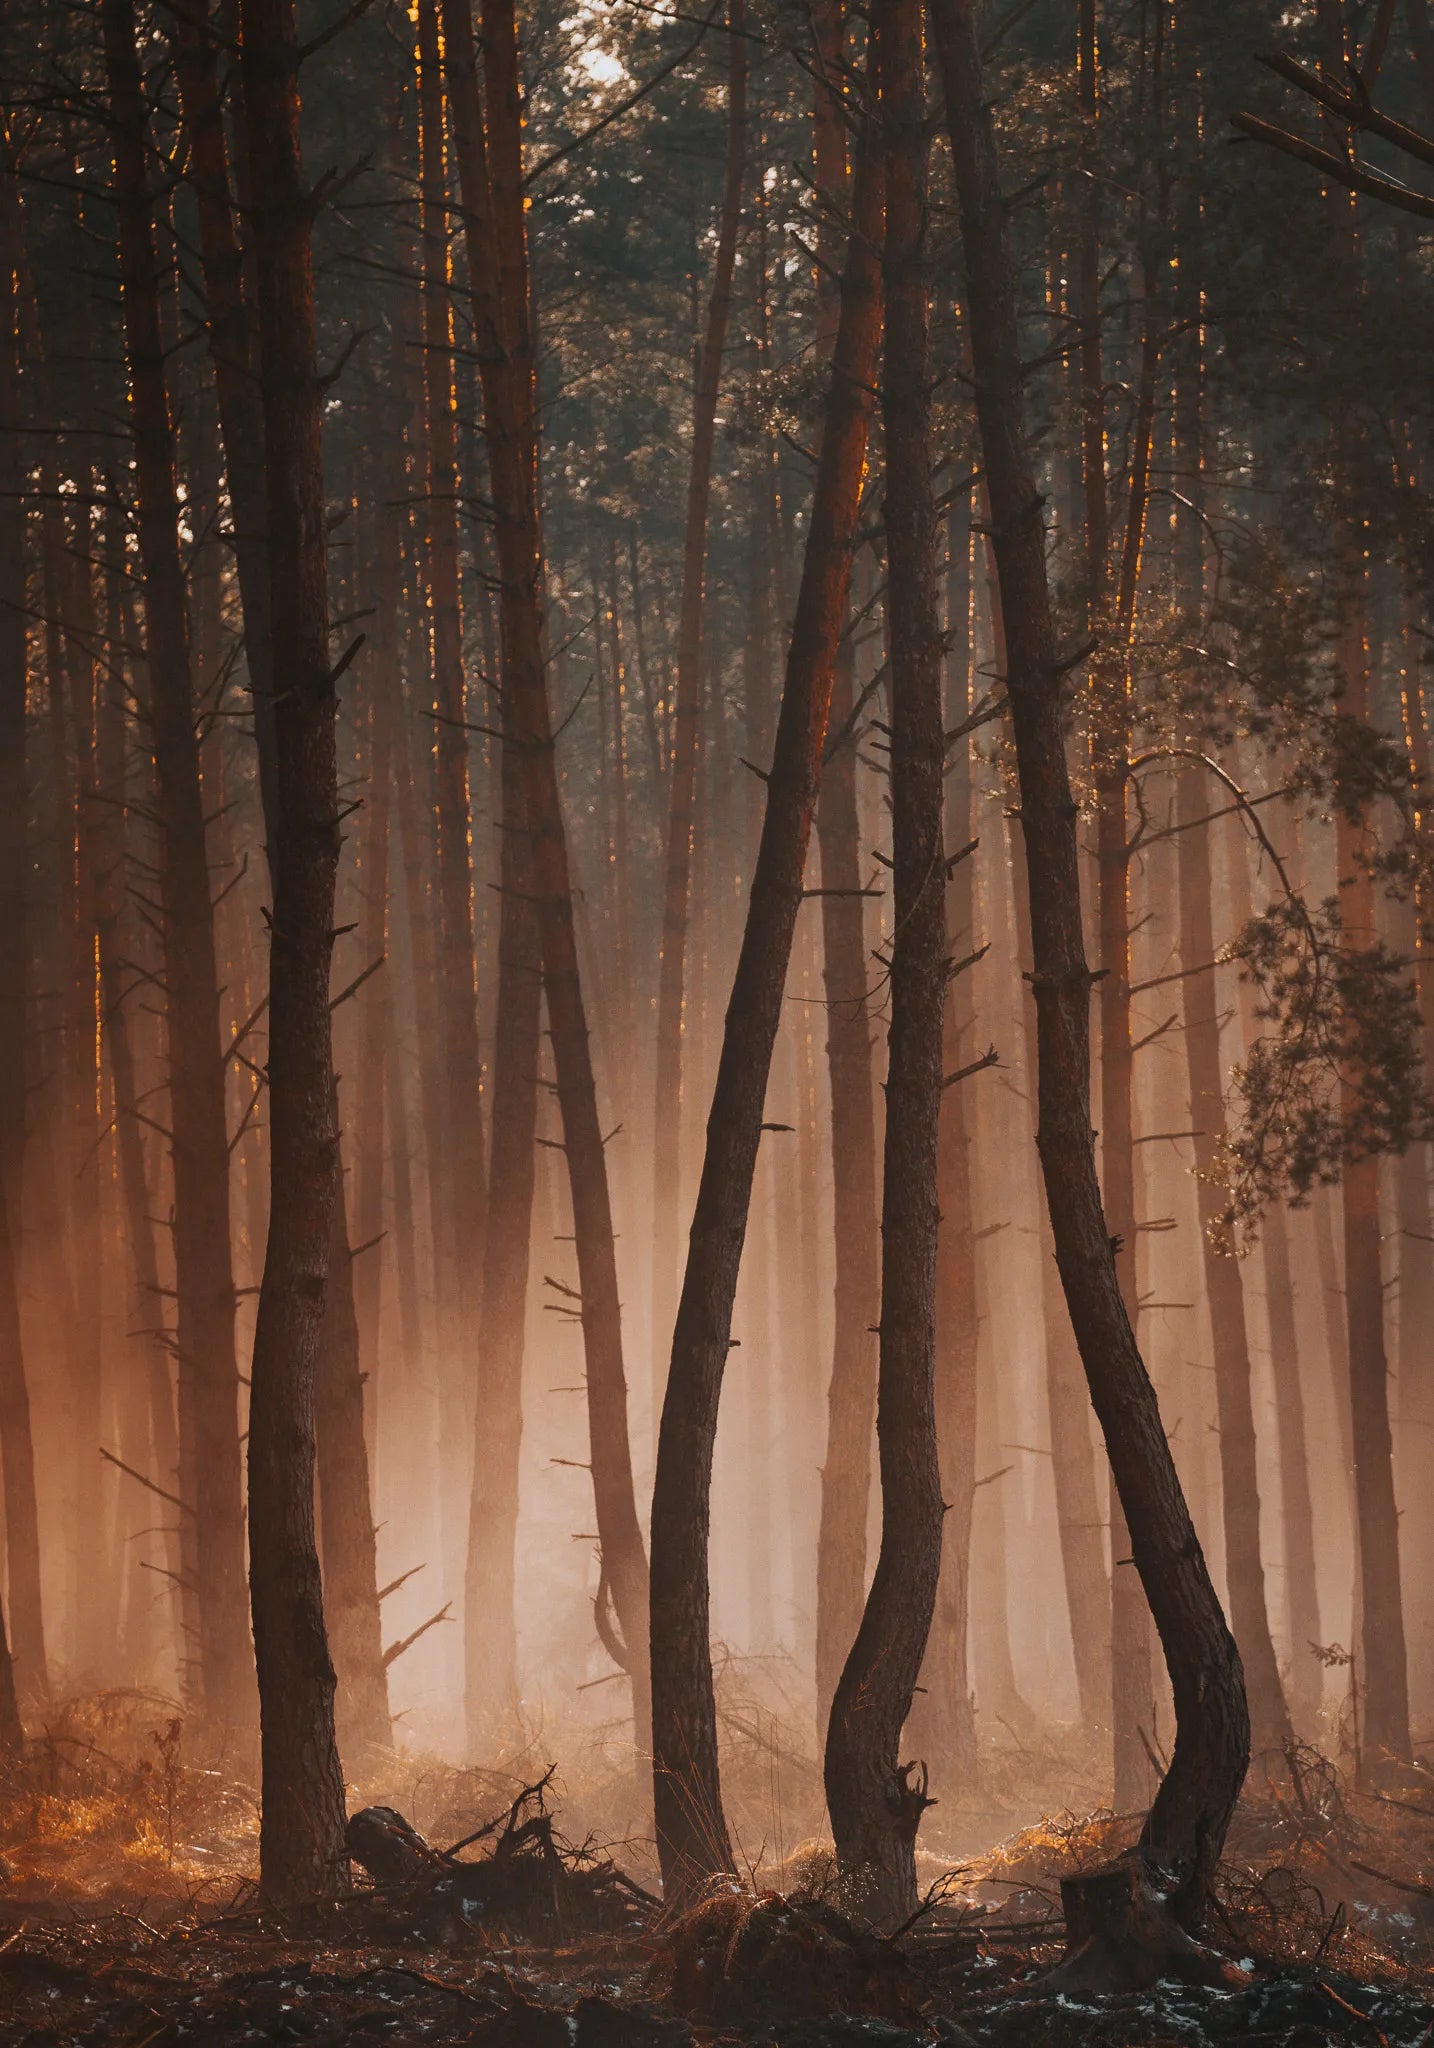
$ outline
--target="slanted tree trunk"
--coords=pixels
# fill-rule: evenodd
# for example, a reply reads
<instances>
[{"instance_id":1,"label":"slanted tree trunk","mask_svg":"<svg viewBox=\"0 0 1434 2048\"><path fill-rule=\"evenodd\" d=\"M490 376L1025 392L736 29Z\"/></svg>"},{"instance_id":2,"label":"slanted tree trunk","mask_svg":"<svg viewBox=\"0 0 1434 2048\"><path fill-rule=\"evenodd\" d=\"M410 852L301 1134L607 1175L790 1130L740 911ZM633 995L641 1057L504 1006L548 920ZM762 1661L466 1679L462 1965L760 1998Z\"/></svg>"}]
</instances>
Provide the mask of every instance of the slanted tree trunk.
<instances>
[{"instance_id":1,"label":"slanted tree trunk","mask_svg":"<svg viewBox=\"0 0 1434 2048\"><path fill-rule=\"evenodd\" d=\"M858 169L854 216L809 529L747 916L727 1013L662 1414L652 1512L652 1655L656 1822L665 1896L679 1902L733 1863L721 1800L709 1630L709 1530L712 1465L719 1401L762 1126L762 1114L803 884L837 651L847 619L853 537L862 479L880 315L876 253L882 200L880 160L869 146Z\"/></svg>"},{"instance_id":2,"label":"slanted tree trunk","mask_svg":"<svg viewBox=\"0 0 1434 2048\"><path fill-rule=\"evenodd\" d=\"M932 0L931 11L959 201L980 433L989 483L996 559L1007 640L1007 669L1028 867L1038 1039L1038 1142L1062 1282L1140 1572L1170 1670L1177 1719L1173 1756L1142 1830L1142 1848L1174 1871L1173 1907L1193 1915L1218 1858L1248 1763L1249 1726L1240 1661L1201 1552L1121 1292L1096 1170L1090 1115L1089 1009L1091 976L1084 955L1076 819L1066 760L1061 678L1049 589L1043 513L1026 437L1016 284L1000 189L992 117L984 96L976 0Z\"/></svg>"},{"instance_id":3,"label":"slanted tree trunk","mask_svg":"<svg viewBox=\"0 0 1434 2048\"><path fill-rule=\"evenodd\" d=\"M7 1215L23 1214L26 1105L28 961L26 873L29 805L26 724L27 658L25 471L21 437L20 320L17 285L23 251L19 186L6 135L0 170L0 1197ZM21 1692L43 1695L47 1684L36 1479L29 1391L19 1310L19 1241L8 1227L0 1256L0 1474L3 1484L15 1680Z\"/></svg>"},{"instance_id":4,"label":"slanted tree trunk","mask_svg":"<svg viewBox=\"0 0 1434 2048\"><path fill-rule=\"evenodd\" d=\"M1187 761L1177 776L1179 941L1197 1207L1215 1377L1226 1573L1231 1621L1246 1673L1254 1753L1281 1751L1293 1734L1270 1626L1266 1594L1244 1267L1220 1232L1219 1163L1227 1138L1216 979L1209 780L1196 762ZM1171 96L1177 143L1190 168L1181 184L1174 232L1182 256L1175 275L1172 312L1177 323L1172 434L1183 486L1175 517L1174 559L1176 598L1200 633L1205 614L1205 393L1201 284L1197 262L1183 252L1198 250L1200 235L1201 56L1197 21L1184 13L1172 17L1174 79ZM1282 1308L1271 1283L1268 1308L1277 1403L1284 1407ZM1286 1590L1292 1617L1302 1604L1301 1558L1285 1549ZM1297 1629L1293 1645L1297 1672L1318 1670ZM1304 1477L1303 1471L1290 1470L1284 1483L1295 1493ZM1296 1389L1300 1428L1299 1459L1303 1466L1303 1415ZM1281 1422L1282 1479L1289 1448ZM1288 1259L1280 1216L1278 1250ZM1287 1514L1286 1527L1294 1533L1297 1518Z\"/></svg>"},{"instance_id":5,"label":"slanted tree trunk","mask_svg":"<svg viewBox=\"0 0 1434 2048\"><path fill-rule=\"evenodd\" d=\"M1131 1324L1136 1324L1133 1120L1129 977L1128 678L1117 654L1113 669L1109 655L1092 673L1092 764L1096 789L1100 968L1101 1180L1106 1212L1119 1245L1117 1266ZM1106 459L1106 405L1101 302L1101 179L1091 171L1082 183L1072 297L1079 325L1078 370L1087 618L1097 633L1108 628L1110 514ZM1149 1753L1155 1730L1148 1607L1129 1559L1129 1539L1117 1493L1110 1498L1111 1705L1114 1804L1119 1812L1146 1804L1152 1785ZM1080 0L1078 23L1078 100L1089 150L1096 149L1101 102L1096 0ZM1145 479L1136 469L1148 470L1151 422L1144 407L1136 422L1129 509L1143 531ZM1147 316L1145 353L1151 343Z\"/></svg>"},{"instance_id":6,"label":"slanted tree trunk","mask_svg":"<svg viewBox=\"0 0 1434 2048\"><path fill-rule=\"evenodd\" d=\"M329 1004L335 889L339 850L334 677L329 648L320 386L315 355L310 207L299 156L298 64L292 0L241 0L242 86L249 147L267 493L268 564L274 649L275 791L269 1029L270 1217L254 1344L248 1456L251 1546L250 1584L261 1715L260 1894L270 1906L336 1891L346 1879L344 1790L334 1732L334 1673L328 1649L314 1523L314 1402L339 1174Z\"/></svg>"},{"instance_id":7,"label":"slanted tree trunk","mask_svg":"<svg viewBox=\"0 0 1434 2048\"><path fill-rule=\"evenodd\" d=\"M1081 1718L1086 1729L1104 1731L1112 1727L1112 1598L1106 1559L1105 1514L1089 1421L1089 1396L1056 1261L1048 1214L1042 1202L1037 1226L1045 1371L1057 1527ZM1031 930L1025 848L1018 819L1011 819L1008 839L1018 956L1021 972L1025 1070L1033 1098L1039 1062L1035 1005L1026 992L1030 982ZM1003 675L1007 667L1003 652L998 665Z\"/></svg>"},{"instance_id":8,"label":"slanted tree trunk","mask_svg":"<svg viewBox=\"0 0 1434 2048\"><path fill-rule=\"evenodd\" d=\"M632 1684L638 1752L648 1749L648 1568L633 1486L620 1304L608 1172L578 959L572 883L548 697L543 622L543 559L538 498L536 376L523 185L521 95L514 0L483 0L487 133L475 67L470 0L444 0L442 22L480 368L498 559L505 715L521 766L546 1003L572 1203L585 1353L590 1455L604 1591L611 1597Z\"/></svg>"},{"instance_id":9,"label":"slanted tree trunk","mask_svg":"<svg viewBox=\"0 0 1434 2048\"><path fill-rule=\"evenodd\" d=\"M652 1352L655 1402L661 1402L661 1363L671 1339L679 1258L681 1202L680 1145L686 967L704 673L703 629L709 505L719 391L740 222L745 153L748 56L745 0L727 0L727 155L711 288L696 366L691 457L687 490L661 918L661 945L657 1008L654 1117L653 1270Z\"/></svg>"},{"instance_id":10,"label":"slanted tree trunk","mask_svg":"<svg viewBox=\"0 0 1434 2048\"><path fill-rule=\"evenodd\" d=\"M1138 1326L1134 1144L1134 1058L1131 1025L1130 914L1131 657L1149 484L1159 346L1147 265L1136 401L1131 431L1128 496L1119 573L1112 607L1105 603L1106 503L1103 464L1103 389L1085 393L1086 441L1098 430L1101 446L1085 448L1088 529L1093 502L1100 504L1088 542L1092 621L1111 643L1096 654L1091 671L1091 755L1095 788L1098 895L1101 1186L1105 1212L1115 1246L1116 1271L1132 1331ZM1117 1488L1111 1496L1113 1792L1116 1811L1127 1812L1148 1804L1153 1785L1155 1721L1149 1608L1138 1575L1129 1563L1129 1537ZM1095 368L1099 370L1098 306L1093 311ZM1092 345L1090 323L1082 334L1082 364Z\"/></svg>"},{"instance_id":11,"label":"slanted tree trunk","mask_svg":"<svg viewBox=\"0 0 1434 2048\"><path fill-rule=\"evenodd\" d=\"M882 1216L882 1256L877 1423L882 1514L880 1554L858 1632L835 1693L826 1743L824 1777L843 1892L852 1907L879 1926L895 1926L916 1910L915 1839L925 1801L925 1776L899 1762L899 1746L925 1652L941 1565L944 1507L938 1463L935 1393L939 1130L947 969L943 832L942 636L938 608L930 408L930 299L926 247L928 154L925 117L922 0L892 0L873 19L873 51L885 172L886 219L882 263L886 318L880 395L885 429L884 505L887 542L893 906Z\"/></svg>"},{"instance_id":12,"label":"slanted tree trunk","mask_svg":"<svg viewBox=\"0 0 1434 2048\"><path fill-rule=\"evenodd\" d=\"M174 434L167 389L147 165L147 124L131 0L106 0L103 18L110 92L126 352L129 374L152 739L161 810L161 867L173 1170L177 1356L189 1397L180 1399L181 1459L203 1511L194 1518L200 1665L205 1712L213 1723L246 1723L252 1713L253 1664L244 1601L244 1523L230 1218L229 1158L217 962L189 654L186 581L180 553Z\"/></svg>"}]
</instances>

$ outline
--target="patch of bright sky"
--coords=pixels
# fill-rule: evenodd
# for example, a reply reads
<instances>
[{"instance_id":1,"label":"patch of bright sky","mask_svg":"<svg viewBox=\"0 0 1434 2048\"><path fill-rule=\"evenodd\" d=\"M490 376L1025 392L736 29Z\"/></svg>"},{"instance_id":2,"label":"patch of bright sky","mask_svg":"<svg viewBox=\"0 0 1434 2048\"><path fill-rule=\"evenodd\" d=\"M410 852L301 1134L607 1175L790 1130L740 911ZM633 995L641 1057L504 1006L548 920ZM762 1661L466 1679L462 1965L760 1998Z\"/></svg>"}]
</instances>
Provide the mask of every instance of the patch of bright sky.
<instances>
[{"instance_id":1,"label":"patch of bright sky","mask_svg":"<svg viewBox=\"0 0 1434 2048\"><path fill-rule=\"evenodd\" d=\"M575 29L583 41L576 57L577 66L600 88L612 88L627 82L629 74L621 61L603 42L603 32L611 10L602 0L583 0L565 26Z\"/></svg>"}]
</instances>

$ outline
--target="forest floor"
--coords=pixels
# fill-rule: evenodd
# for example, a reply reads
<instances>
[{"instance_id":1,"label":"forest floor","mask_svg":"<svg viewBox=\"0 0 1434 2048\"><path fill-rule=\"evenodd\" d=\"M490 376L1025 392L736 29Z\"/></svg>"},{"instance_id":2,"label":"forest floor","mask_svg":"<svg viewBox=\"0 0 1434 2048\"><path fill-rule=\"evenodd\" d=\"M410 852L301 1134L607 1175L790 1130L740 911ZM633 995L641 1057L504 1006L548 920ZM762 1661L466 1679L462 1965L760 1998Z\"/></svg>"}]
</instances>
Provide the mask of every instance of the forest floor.
<instances>
[{"instance_id":1,"label":"forest floor","mask_svg":"<svg viewBox=\"0 0 1434 2048\"><path fill-rule=\"evenodd\" d=\"M857 1932L832 1906L830 1861L814 1834L780 1856L753 1857L749 1877L680 1920L664 1916L653 1896L649 1848L616 1833L634 1790L631 1771L592 1777L573 1793L520 1754L490 1772L461 1771L422 1757L392 1759L354 1792L402 1811L440 1851L480 1833L416 1882L359 1880L345 1899L276 1918L254 1904L257 1821L253 1789L221 1761L187 1754L185 1726L164 1701L115 1693L57 1708L0 1795L0 2042L32 2048L246 2048L258 2043L507 2048L911 2048L940 2042L1003 2048L1209 2048L1229 2044L1434 2046L1434 1885L1423 1877L1434 1846L1434 1783L1380 1796L1356 1791L1334 1763L1305 1748L1277 1761L1249 1790L1233 1827L1206 1933L1237 1970L1221 1990L1160 1984L1147 1993L1097 1997L1054 1993L1038 1980L1063 1954L1060 1877L1104 1863L1131 1840L1132 1824L1081 1805L1083 1761L1056 1738L1011 1740L983 1757L986 1813L976 1797L947 1815L922 1855L923 1912L890 1942ZM816 1769L749 1714L729 1733L731 1794L740 1835L779 1845L810 1819ZM1022 1804L1053 1817L1007 1827Z\"/></svg>"}]
</instances>

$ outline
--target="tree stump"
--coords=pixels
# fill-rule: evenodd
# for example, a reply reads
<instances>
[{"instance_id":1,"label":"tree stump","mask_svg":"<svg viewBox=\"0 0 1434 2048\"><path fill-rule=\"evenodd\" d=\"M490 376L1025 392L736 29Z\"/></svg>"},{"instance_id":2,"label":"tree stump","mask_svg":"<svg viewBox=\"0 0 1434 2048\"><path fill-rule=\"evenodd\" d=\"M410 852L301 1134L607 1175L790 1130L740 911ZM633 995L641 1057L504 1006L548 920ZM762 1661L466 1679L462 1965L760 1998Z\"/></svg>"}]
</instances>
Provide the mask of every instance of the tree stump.
<instances>
[{"instance_id":1,"label":"tree stump","mask_svg":"<svg viewBox=\"0 0 1434 2048\"><path fill-rule=\"evenodd\" d=\"M1103 1993L1145 1991L1163 1979L1218 1988L1246 1985L1247 1973L1196 1940L1177 1922L1169 1903L1177 1888L1176 1877L1137 1847L1111 1864L1061 1880L1061 1889L1067 1936L1067 1954L1039 1983L1040 1990Z\"/></svg>"}]
</instances>

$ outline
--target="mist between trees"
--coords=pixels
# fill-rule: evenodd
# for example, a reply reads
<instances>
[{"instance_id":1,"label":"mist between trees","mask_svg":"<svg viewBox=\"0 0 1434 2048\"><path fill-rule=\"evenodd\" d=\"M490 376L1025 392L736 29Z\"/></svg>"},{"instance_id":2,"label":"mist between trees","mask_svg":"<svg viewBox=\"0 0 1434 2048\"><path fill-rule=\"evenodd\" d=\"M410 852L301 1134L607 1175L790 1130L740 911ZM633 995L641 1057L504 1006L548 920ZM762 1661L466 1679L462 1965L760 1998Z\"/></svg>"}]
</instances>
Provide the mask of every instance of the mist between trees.
<instances>
[{"instance_id":1,"label":"mist between trees","mask_svg":"<svg viewBox=\"0 0 1434 2048\"><path fill-rule=\"evenodd\" d=\"M1427 208L1382 191L1434 125L1434 37L1423 0L1403 7L1039 0L999 17L960 0L646 5L452 0L294 12L285 0L13 0L0 33L0 1430L9 1744L59 1696L120 1686L171 1694L215 1756L262 1757L264 1892L293 1899L340 1881L345 1789L394 1747L480 1764L534 1741L619 1772L621 1813L681 1900L749 1854L762 1813L721 1784L730 1746L766 1714L799 1764L801 1828L832 1831L850 1902L889 1925L914 1905L916 1835L951 1855L1028 1813L988 1797L995 1755L1049 1737L1176 1875L1176 1910L1193 1918L1247 1767L1299 1736L1378 1783L1410 1766L1434 1709L1431 1046ZM1235 138L1307 117L1299 166Z\"/></svg>"}]
</instances>

